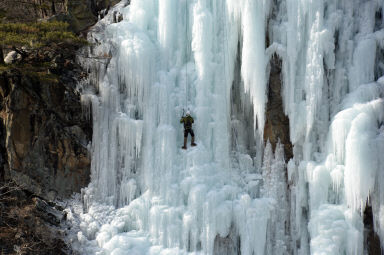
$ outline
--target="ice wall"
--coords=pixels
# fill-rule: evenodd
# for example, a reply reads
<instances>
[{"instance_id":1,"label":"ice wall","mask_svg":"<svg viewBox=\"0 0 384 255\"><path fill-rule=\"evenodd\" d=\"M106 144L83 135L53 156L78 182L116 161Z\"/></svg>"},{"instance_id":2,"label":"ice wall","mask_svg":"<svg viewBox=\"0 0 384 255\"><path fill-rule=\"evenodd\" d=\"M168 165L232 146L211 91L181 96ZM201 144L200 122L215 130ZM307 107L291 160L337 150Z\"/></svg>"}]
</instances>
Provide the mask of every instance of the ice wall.
<instances>
[{"instance_id":1,"label":"ice wall","mask_svg":"<svg viewBox=\"0 0 384 255\"><path fill-rule=\"evenodd\" d=\"M265 34L266 20L270 8L268 2L245 1L241 2L223 1L132 0L129 5L123 1L92 29L89 39L93 44L84 54L90 54L91 58L79 60L92 72L90 78L81 85L83 101L91 116L95 127L92 148L92 173L90 186L82 192L87 213L81 215L76 247L83 253L118 254L185 254L190 253L219 254L231 247L233 253L250 254L264 254L266 247L267 231L270 212L275 205L271 199L260 197L261 174L257 174L252 157L248 153L249 148L238 153L231 143L231 106L239 101L231 96L236 58L241 57L240 67L241 79L237 81L247 95L251 104L254 122L249 128L255 136L262 137L266 96L266 65L265 42L257 37ZM185 151L181 149L183 138L179 120L183 112L189 108L195 120L194 128L198 146ZM115 15L123 15L123 21L114 24ZM243 45L240 57L238 50L239 40ZM244 130L244 124L240 120L239 124ZM262 142L258 139L258 151ZM247 139L242 133L241 140Z\"/></svg>"},{"instance_id":2,"label":"ice wall","mask_svg":"<svg viewBox=\"0 0 384 255\"><path fill-rule=\"evenodd\" d=\"M290 120L290 134L294 149L294 157L288 164L288 176L290 184L292 224L292 238L301 241L293 247L295 254L363 254L364 244L362 216L367 202L374 207L375 232L380 233L381 229L379 222L382 217L379 212L383 201L377 194L383 185L381 160L382 150L381 140L383 133L382 82L380 78L384 72L382 64L383 58L383 1L304 1L288 0L279 2L274 11L276 15L269 23L269 35L273 43L270 50L277 53L283 60L283 98L285 111Z\"/></svg>"},{"instance_id":3,"label":"ice wall","mask_svg":"<svg viewBox=\"0 0 384 255\"><path fill-rule=\"evenodd\" d=\"M383 0L315 0L133 0L120 2L92 30L88 39L94 44L82 53L91 57L79 60L90 72L89 79L79 85L85 107L94 124L91 185L82 192L86 213L80 215L80 229L73 244L83 254L233 254L363 254L364 244L362 213L368 201L372 207L376 231L384 241L383 152L383 100L384 48ZM268 143L264 149L263 137L270 59L275 53L282 59L282 95L284 110L290 121L290 138L294 148L294 156L286 165L282 146L278 145L274 153ZM179 121L184 109L190 109L195 120L194 128L198 146L184 151L180 149L183 137ZM123 20L115 24L117 15L122 15Z\"/></svg>"}]
</instances>

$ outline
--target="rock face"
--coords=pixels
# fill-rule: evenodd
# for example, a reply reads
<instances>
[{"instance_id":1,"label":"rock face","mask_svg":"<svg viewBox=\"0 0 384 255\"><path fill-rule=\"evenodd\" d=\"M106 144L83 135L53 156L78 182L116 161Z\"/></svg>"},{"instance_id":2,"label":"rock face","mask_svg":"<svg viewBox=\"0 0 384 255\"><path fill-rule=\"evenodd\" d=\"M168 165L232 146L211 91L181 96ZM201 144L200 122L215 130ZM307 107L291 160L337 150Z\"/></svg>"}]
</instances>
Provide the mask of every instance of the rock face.
<instances>
[{"instance_id":1,"label":"rock face","mask_svg":"<svg viewBox=\"0 0 384 255\"><path fill-rule=\"evenodd\" d=\"M369 203L365 208L363 216L364 228L364 248L368 254L376 255L383 254L381 247L380 240L379 236L376 233L374 229L374 223L372 211L372 207Z\"/></svg>"},{"instance_id":2,"label":"rock face","mask_svg":"<svg viewBox=\"0 0 384 255\"><path fill-rule=\"evenodd\" d=\"M12 69L0 73L0 117L2 128L4 158L6 163L4 169L5 179L11 179L31 192L46 199L51 200L57 197L66 197L88 184L90 172L90 158L87 150L87 146L91 138L91 124L83 117L79 94L75 92L76 80L76 73L80 70L71 70L63 67L63 63L54 63L67 61L67 66L76 66L69 60L61 60L57 57L52 57L52 64L55 68L47 69L51 72L55 72L59 74L42 74L38 72L29 72L24 69Z\"/></svg>"},{"instance_id":3,"label":"rock face","mask_svg":"<svg viewBox=\"0 0 384 255\"><path fill-rule=\"evenodd\" d=\"M56 19L61 21L65 21L69 23L73 31L77 32L82 31L92 25L96 22L100 11L116 4L120 0L30 0L26 1L4 0L0 0L0 19L2 18L8 21L15 22L30 22L42 19Z\"/></svg>"},{"instance_id":4,"label":"rock face","mask_svg":"<svg viewBox=\"0 0 384 255\"><path fill-rule=\"evenodd\" d=\"M283 105L281 94L281 67L282 61L275 56L271 60L271 70L270 72L268 100L266 111L266 121L264 131L264 141L269 140L274 151L279 140L284 145L285 159L288 160L293 157L292 146L290 140L289 125L289 121L288 117L284 114Z\"/></svg>"},{"instance_id":5,"label":"rock face","mask_svg":"<svg viewBox=\"0 0 384 255\"><path fill-rule=\"evenodd\" d=\"M0 65L0 252L7 254L72 254L70 248L65 243L62 229L65 223L65 213L51 202L46 202L58 197L65 198L89 184L90 174L90 157L88 150L92 135L92 123L83 116L79 93L75 90L77 83L85 74L75 62L76 47L61 47L57 44L34 52L29 52L27 57L21 60L13 52L9 57L8 65ZM54 20L65 21L70 24L70 30L77 33L82 32L97 21L99 15L106 14L102 10L120 1L118 0L28 0L24 1L0 0L0 22L32 22L40 20Z\"/></svg>"}]
</instances>

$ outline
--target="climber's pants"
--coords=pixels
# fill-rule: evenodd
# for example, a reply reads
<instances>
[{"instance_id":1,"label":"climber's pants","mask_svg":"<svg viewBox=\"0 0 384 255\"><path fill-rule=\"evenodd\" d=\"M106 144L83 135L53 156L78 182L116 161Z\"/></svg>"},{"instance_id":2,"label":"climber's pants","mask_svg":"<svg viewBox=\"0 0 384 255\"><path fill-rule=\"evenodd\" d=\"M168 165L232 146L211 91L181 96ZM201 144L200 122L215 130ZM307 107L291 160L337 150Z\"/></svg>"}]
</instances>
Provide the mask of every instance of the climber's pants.
<instances>
[{"instance_id":1,"label":"climber's pants","mask_svg":"<svg viewBox=\"0 0 384 255\"><path fill-rule=\"evenodd\" d=\"M184 132L184 137L188 137L188 133L190 133L192 137L194 137L194 133L192 129L185 129Z\"/></svg>"}]
</instances>

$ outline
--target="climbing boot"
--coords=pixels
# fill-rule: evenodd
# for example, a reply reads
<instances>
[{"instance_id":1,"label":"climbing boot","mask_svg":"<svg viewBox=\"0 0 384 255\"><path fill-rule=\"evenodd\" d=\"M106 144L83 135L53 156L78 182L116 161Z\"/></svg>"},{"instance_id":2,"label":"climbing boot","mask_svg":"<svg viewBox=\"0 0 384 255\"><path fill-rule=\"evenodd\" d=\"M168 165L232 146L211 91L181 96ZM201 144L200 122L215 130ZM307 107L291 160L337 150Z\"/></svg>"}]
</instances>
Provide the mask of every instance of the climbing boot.
<instances>
[{"instance_id":1,"label":"climbing boot","mask_svg":"<svg viewBox=\"0 0 384 255\"><path fill-rule=\"evenodd\" d=\"M187 137L184 137L184 147L183 145L182 149L187 149Z\"/></svg>"},{"instance_id":2,"label":"climbing boot","mask_svg":"<svg viewBox=\"0 0 384 255\"><path fill-rule=\"evenodd\" d=\"M191 142L191 146L196 146L198 144L194 143L194 137L192 137Z\"/></svg>"}]
</instances>

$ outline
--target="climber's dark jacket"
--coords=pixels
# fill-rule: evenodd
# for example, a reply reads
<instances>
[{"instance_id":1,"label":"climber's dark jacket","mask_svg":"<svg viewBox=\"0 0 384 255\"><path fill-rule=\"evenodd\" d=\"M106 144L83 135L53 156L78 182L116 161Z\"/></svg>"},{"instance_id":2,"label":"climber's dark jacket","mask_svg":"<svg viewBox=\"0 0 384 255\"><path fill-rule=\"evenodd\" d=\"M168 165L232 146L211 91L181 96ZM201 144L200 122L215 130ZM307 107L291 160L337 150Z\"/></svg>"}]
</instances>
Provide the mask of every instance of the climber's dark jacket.
<instances>
[{"instance_id":1,"label":"climber's dark jacket","mask_svg":"<svg viewBox=\"0 0 384 255\"><path fill-rule=\"evenodd\" d=\"M184 129L187 130L191 130L192 128L192 124L194 123L194 119L190 116L185 116L180 119L180 123L183 123L184 125Z\"/></svg>"}]
</instances>

